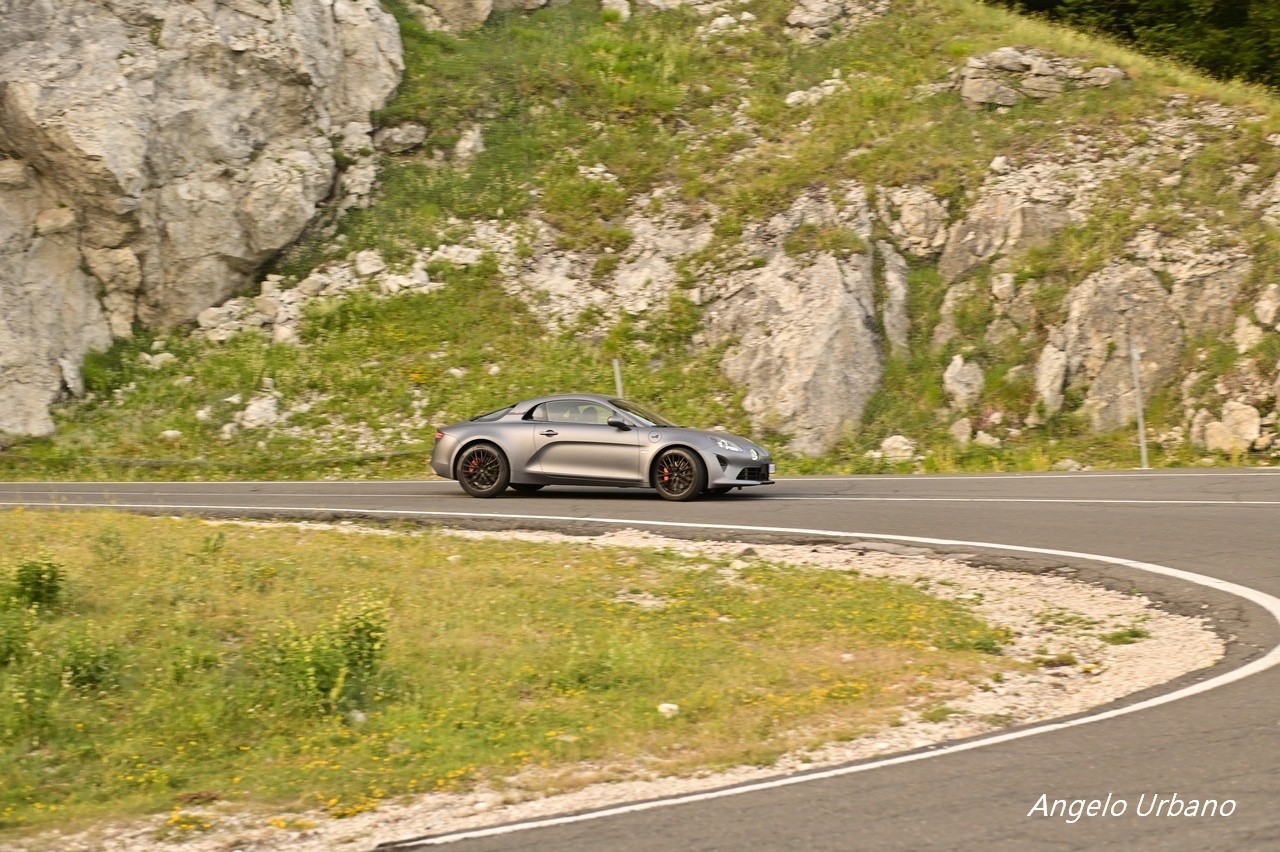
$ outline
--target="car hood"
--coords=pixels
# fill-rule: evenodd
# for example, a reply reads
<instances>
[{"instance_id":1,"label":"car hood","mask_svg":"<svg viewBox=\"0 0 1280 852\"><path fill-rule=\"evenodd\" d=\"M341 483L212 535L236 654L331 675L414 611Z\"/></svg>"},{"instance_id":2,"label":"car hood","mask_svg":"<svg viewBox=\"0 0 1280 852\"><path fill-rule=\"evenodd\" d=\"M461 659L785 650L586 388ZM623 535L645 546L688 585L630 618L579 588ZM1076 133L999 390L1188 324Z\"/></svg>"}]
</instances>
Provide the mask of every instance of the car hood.
<instances>
[{"instance_id":1,"label":"car hood","mask_svg":"<svg viewBox=\"0 0 1280 852\"><path fill-rule=\"evenodd\" d=\"M746 451L755 450L761 458L772 458L768 449L753 441L733 433L684 427L667 427L651 426L649 427L640 427L639 431L655 443L662 441L682 441L705 448L710 443L713 447L716 440L726 440Z\"/></svg>"}]
</instances>

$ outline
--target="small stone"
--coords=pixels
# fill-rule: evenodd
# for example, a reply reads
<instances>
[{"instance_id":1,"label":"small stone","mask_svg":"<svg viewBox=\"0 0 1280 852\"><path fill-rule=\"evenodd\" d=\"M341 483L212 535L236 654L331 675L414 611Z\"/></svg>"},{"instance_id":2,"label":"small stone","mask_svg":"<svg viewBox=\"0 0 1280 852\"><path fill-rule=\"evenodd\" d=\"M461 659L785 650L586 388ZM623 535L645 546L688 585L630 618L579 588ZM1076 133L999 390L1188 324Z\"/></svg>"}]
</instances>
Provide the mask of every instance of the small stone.
<instances>
[{"instance_id":1,"label":"small stone","mask_svg":"<svg viewBox=\"0 0 1280 852\"><path fill-rule=\"evenodd\" d=\"M662 703L657 706L658 712L665 718L674 718L679 715L680 710L679 705L672 703Z\"/></svg>"},{"instance_id":2,"label":"small stone","mask_svg":"<svg viewBox=\"0 0 1280 852\"><path fill-rule=\"evenodd\" d=\"M1003 442L998 438L984 431L979 430L973 437L973 443L978 446L986 448L1000 448Z\"/></svg>"},{"instance_id":3,"label":"small stone","mask_svg":"<svg viewBox=\"0 0 1280 852\"><path fill-rule=\"evenodd\" d=\"M916 442L904 435L892 435L882 441L880 448L883 457L891 461L905 461L910 460L914 457L916 450Z\"/></svg>"},{"instance_id":4,"label":"small stone","mask_svg":"<svg viewBox=\"0 0 1280 852\"><path fill-rule=\"evenodd\" d=\"M386 264L381 255L378 251L370 249L358 252L356 256L354 266L356 274L362 277L370 277L386 270Z\"/></svg>"},{"instance_id":5,"label":"small stone","mask_svg":"<svg viewBox=\"0 0 1280 852\"><path fill-rule=\"evenodd\" d=\"M172 429L165 430L160 433L160 438L168 442L176 442L182 438L183 434L180 430Z\"/></svg>"}]
</instances>

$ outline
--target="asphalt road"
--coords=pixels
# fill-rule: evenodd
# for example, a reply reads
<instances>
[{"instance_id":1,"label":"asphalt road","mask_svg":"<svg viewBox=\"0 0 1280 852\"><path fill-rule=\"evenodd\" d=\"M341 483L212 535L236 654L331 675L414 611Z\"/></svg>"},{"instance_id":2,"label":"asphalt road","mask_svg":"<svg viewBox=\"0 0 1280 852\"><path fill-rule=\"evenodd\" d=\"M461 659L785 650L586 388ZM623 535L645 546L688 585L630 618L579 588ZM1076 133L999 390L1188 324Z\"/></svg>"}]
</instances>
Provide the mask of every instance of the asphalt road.
<instances>
[{"instance_id":1,"label":"asphalt road","mask_svg":"<svg viewBox=\"0 0 1280 852\"><path fill-rule=\"evenodd\" d=\"M938 549L968 553L1008 567L1061 570L1120 588L1142 590L1179 611L1210 614L1233 641L1221 665L1060 725L990 737L896 761L863 762L842 770L692 801L683 800L540 827L513 826L489 837L419 839L398 849L444 842L463 850L1020 849L1280 849L1280 667L1273 668L1280 633L1270 596L1280 597L1280 471L1255 470L971 476L817 478L794 480L691 504L665 504L650 492L552 488L537 494L476 501L448 482L292 483L0 483L0 506L115 506L139 511L325 518L368 515L474 526L548 527L590 534L608 524L663 525L667 534L778 540L845 540L851 534L887 541L897 537L951 540ZM1124 814L1069 817L1031 814L1042 794L1054 799L1126 802ZM1140 813L1176 794L1182 802L1214 800L1221 811L1213 817ZM1149 563L1213 579L1200 580L1140 570L1125 561ZM1058 551L1062 553L1012 551L973 543ZM1111 557L1103 563L1079 554Z\"/></svg>"}]
</instances>

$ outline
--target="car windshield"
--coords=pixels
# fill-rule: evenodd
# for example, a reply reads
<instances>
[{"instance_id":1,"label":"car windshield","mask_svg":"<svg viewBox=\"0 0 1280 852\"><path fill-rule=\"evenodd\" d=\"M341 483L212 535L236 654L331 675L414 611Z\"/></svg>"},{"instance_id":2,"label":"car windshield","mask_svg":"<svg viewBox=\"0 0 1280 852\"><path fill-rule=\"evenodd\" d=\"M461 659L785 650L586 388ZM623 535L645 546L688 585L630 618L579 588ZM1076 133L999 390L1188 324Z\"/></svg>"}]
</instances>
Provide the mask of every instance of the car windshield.
<instances>
[{"instance_id":1,"label":"car windshield","mask_svg":"<svg viewBox=\"0 0 1280 852\"><path fill-rule=\"evenodd\" d=\"M638 420L641 426L654 426L675 427L676 424L657 414L641 406L627 400L612 398L607 401L615 407L630 415L634 419Z\"/></svg>"}]
</instances>

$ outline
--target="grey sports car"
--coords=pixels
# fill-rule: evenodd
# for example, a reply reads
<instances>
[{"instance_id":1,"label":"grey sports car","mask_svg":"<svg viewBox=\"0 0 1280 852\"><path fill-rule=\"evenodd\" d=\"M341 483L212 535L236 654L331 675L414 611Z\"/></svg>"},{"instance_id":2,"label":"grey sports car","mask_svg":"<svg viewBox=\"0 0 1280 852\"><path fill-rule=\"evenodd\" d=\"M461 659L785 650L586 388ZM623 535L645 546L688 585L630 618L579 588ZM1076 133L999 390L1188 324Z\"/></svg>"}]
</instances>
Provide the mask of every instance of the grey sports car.
<instances>
[{"instance_id":1,"label":"grey sports car","mask_svg":"<svg viewBox=\"0 0 1280 852\"><path fill-rule=\"evenodd\" d=\"M733 488L771 484L775 466L767 449L743 438L723 432L679 427L659 415L624 399L591 394L563 394L527 400L436 430L431 467L440 476L458 480L463 490L474 497L494 497L509 487L519 492L534 492L549 484L653 487L665 500L682 501L694 499L705 493L721 494Z\"/></svg>"}]
</instances>

